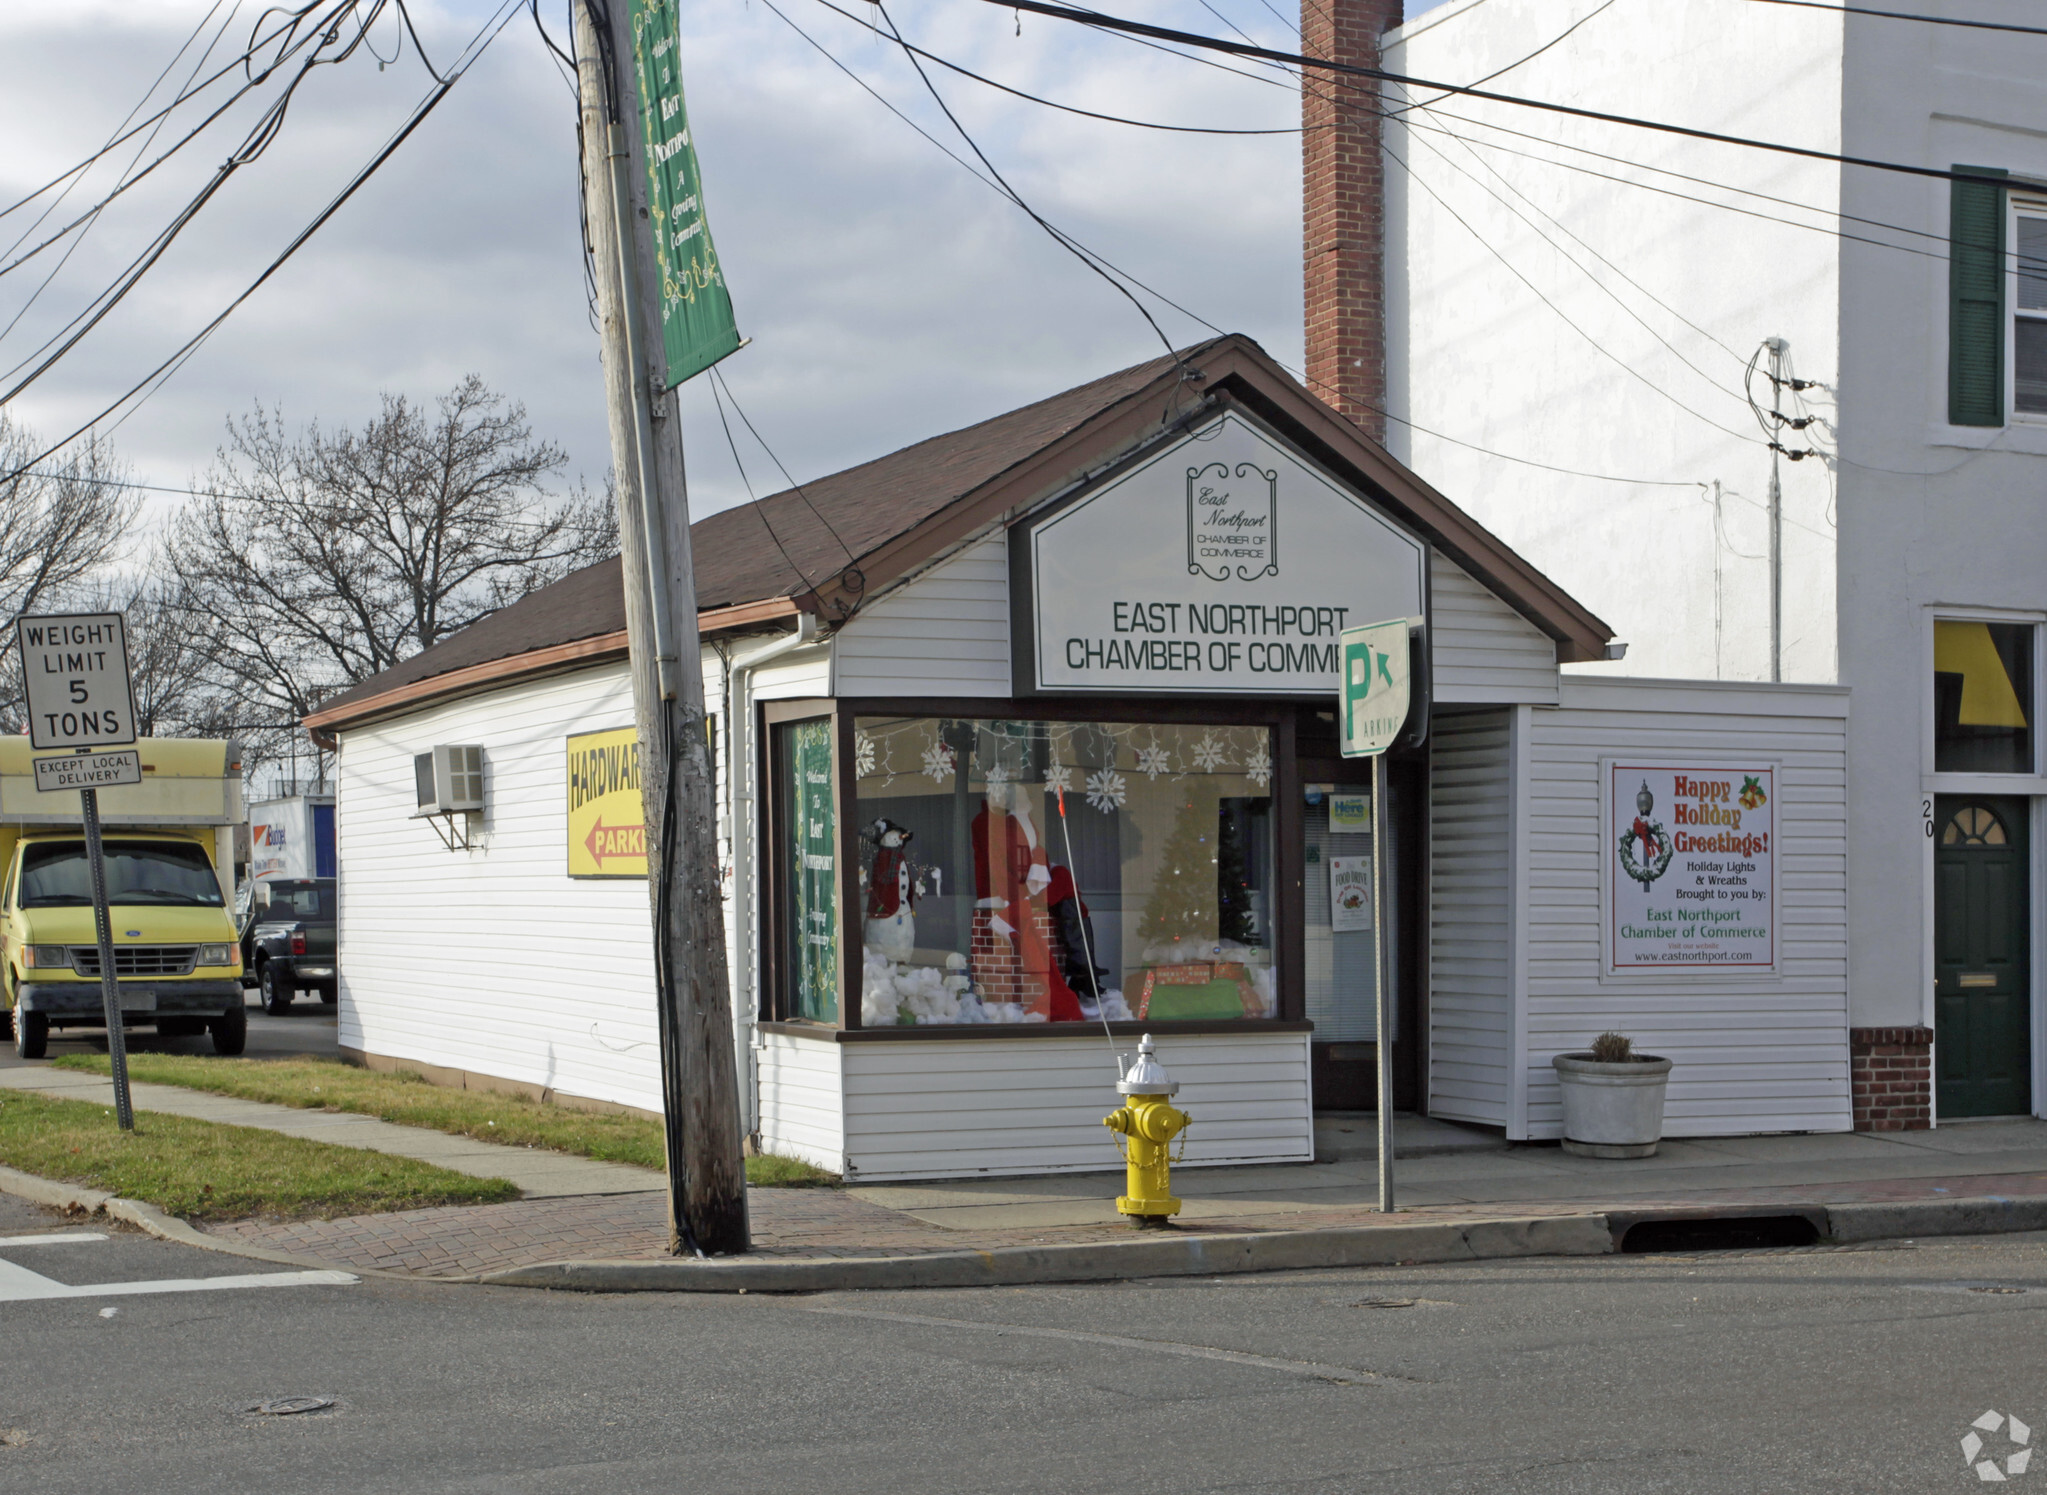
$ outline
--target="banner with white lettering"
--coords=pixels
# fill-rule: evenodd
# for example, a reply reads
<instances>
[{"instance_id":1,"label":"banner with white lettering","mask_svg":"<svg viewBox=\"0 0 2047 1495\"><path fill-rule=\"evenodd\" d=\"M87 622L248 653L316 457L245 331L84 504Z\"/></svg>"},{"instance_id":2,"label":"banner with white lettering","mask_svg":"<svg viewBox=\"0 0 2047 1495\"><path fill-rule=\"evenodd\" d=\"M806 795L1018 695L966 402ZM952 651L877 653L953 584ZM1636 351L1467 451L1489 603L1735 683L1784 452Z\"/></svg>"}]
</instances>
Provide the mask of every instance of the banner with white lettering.
<instances>
[{"instance_id":1,"label":"banner with white lettering","mask_svg":"<svg viewBox=\"0 0 2047 1495\"><path fill-rule=\"evenodd\" d=\"M1614 971L1735 969L1767 973L1776 967L1774 822L1776 785L1773 766L1679 768L1610 762L1607 775L1607 901L1608 969Z\"/></svg>"}]
</instances>

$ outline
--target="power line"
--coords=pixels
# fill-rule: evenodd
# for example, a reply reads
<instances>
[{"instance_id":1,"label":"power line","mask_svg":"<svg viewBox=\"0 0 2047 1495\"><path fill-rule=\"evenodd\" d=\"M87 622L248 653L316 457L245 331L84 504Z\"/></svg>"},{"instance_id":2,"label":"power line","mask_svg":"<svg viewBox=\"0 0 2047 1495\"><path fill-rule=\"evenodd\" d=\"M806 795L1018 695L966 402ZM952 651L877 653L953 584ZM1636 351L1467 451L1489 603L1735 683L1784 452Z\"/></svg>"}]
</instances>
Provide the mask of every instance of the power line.
<instances>
[{"instance_id":1,"label":"power line","mask_svg":"<svg viewBox=\"0 0 2047 1495\"><path fill-rule=\"evenodd\" d=\"M1005 194L1054 240L1115 289L1137 309L1184 375L1188 372L1177 351L1146 307L1098 258L1065 235L1029 205L1007 181L951 110L924 69L915 51L909 49L882 0L873 1L896 41L905 47L905 54L928 92L962 139Z\"/></svg>"},{"instance_id":2,"label":"power line","mask_svg":"<svg viewBox=\"0 0 2047 1495\"><path fill-rule=\"evenodd\" d=\"M1407 172L1409 180L1422 189L1438 206L1464 229L1539 300L1599 354L1683 412L1721 432L1745 443L1756 444L1754 440L1693 408L1622 358L1580 325L1525 274L1485 235L1481 233L1424 180L1413 173L1404 159L1390 148L1381 146L1390 157Z\"/></svg>"},{"instance_id":3,"label":"power line","mask_svg":"<svg viewBox=\"0 0 2047 1495\"><path fill-rule=\"evenodd\" d=\"M282 15L284 19L277 31L260 38L252 34L250 46L240 55L229 61L194 88L189 88L160 109L110 140L97 151L48 182L0 210L0 218L6 217L88 168L127 140L149 128L189 99L194 97L239 67L244 67L254 59L256 51L267 45L279 35L293 32L305 15L334 0L317 0L295 10L268 9L264 15ZM268 68L250 76L242 92L265 81L286 56L305 44L302 40L281 52ZM308 38L321 34L328 28L316 25L308 30ZM339 0L343 7L352 8L359 0Z\"/></svg>"},{"instance_id":4,"label":"power line","mask_svg":"<svg viewBox=\"0 0 2047 1495\"><path fill-rule=\"evenodd\" d=\"M367 29L387 0L374 0L370 15L360 23L356 37L328 56L325 51L342 41L338 16L325 30L309 33L315 43L279 96L266 107L244 139L187 204L125 268L111 285L33 352L0 377L11 377L26 368L28 373L0 395L0 406L7 405L66 356L125 299L144 276L158 263L174 241L238 170L260 158L279 134L297 90L319 65L337 65L351 56L367 35ZM31 369L28 365L47 351L47 355Z\"/></svg>"},{"instance_id":5,"label":"power line","mask_svg":"<svg viewBox=\"0 0 2047 1495\"><path fill-rule=\"evenodd\" d=\"M884 39L957 74L999 91L1038 105L1096 120L1167 132L1231 136L1264 136L1301 134L1301 127L1243 129L1169 124L1101 113L1043 98L987 77L889 34L860 17L827 0L818 0L828 9Z\"/></svg>"},{"instance_id":6,"label":"power line","mask_svg":"<svg viewBox=\"0 0 2047 1495\"><path fill-rule=\"evenodd\" d=\"M1124 31L1254 59L1372 79L1645 130L1815 160L1942 180L2004 184L2006 179L1819 150L1509 94L1264 48L1037 0L985 0L1009 8L1021 9L1107 31Z\"/></svg>"},{"instance_id":7,"label":"power line","mask_svg":"<svg viewBox=\"0 0 2047 1495\"><path fill-rule=\"evenodd\" d=\"M1639 487L1697 487L1693 480L1643 479L1568 467L1503 452L1436 431L1370 402L1358 401L1381 416L1418 433L1484 455L1555 474ZM990 190L1002 191L967 161L910 118L777 7L772 0L762 2L823 57L902 122ZM1213 334L1222 335L1224 330L1119 267L1111 267L1127 280ZM1303 371L1275 359L1293 377L1330 395L1340 393ZM1208 65L1206 58L1185 58Z\"/></svg>"},{"instance_id":8,"label":"power line","mask_svg":"<svg viewBox=\"0 0 2047 1495\"><path fill-rule=\"evenodd\" d=\"M232 313L250 298L357 192L435 108L516 13L519 0L505 0L456 61L445 79L441 79L387 142L299 234L295 236L246 289L234 298L217 316L162 363L87 422L10 473L0 476L0 481L8 481L64 447L141 393L138 406L175 374Z\"/></svg>"},{"instance_id":9,"label":"power line","mask_svg":"<svg viewBox=\"0 0 2047 1495\"><path fill-rule=\"evenodd\" d=\"M2011 33L2047 36L2047 27L1964 19L1878 9L1856 5L1825 3L1821 0L1757 0L1757 3L1768 3L1826 11L1847 15L1860 15L1937 25Z\"/></svg>"},{"instance_id":10,"label":"power line","mask_svg":"<svg viewBox=\"0 0 2047 1495\"><path fill-rule=\"evenodd\" d=\"M0 274L4 274L35 255L58 239L70 234L75 227L78 231L43 281L30 294L4 327L0 327L0 340L4 340L22 320L51 284L90 234L108 204L145 176L151 170L172 152L167 153L143 172L138 174L136 168L164 126L160 122L139 147L116 183L114 191L80 218L75 220L58 234L12 264L0 269ZM205 66L206 60L232 20L233 11L222 24L221 30L193 65L192 74L185 80L188 88L201 68ZM26 232L33 232L69 194L72 187L84 180L83 176L74 179ZM151 86L149 91L130 113L129 119L142 108L163 78L169 72L168 66L165 71ZM213 13L218 10L220 0L216 0L213 10L209 11L206 19L210 20ZM181 48L178 56L182 57L185 48ZM123 120L124 128L128 120ZM196 31L193 40L197 39ZM19 238L15 247L19 246Z\"/></svg>"},{"instance_id":11,"label":"power line","mask_svg":"<svg viewBox=\"0 0 2047 1495\"><path fill-rule=\"evenodd\" d=\"M811 499L800 483L795 480L779 457L760 434L746 414L722 372L715 364L710 371L716 383L746 428L781 473L785 480L846 554L849 564L856 564L858 557L826 516Z\"/></svg>"}]
</instances>

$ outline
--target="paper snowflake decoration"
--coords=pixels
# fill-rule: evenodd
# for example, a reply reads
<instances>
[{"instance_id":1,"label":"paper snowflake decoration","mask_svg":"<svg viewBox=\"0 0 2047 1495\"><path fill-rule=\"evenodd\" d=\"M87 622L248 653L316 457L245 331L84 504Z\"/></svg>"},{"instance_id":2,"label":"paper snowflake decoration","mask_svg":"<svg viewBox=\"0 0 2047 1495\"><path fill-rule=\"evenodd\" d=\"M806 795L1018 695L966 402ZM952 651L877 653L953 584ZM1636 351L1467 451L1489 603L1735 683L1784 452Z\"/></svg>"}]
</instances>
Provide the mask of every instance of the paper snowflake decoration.
<instances>
[{"instance_id":1,"label":"paper snowflake decoration","mask_svg":"<svg viewBox=\"0 0 2047 1495\"><path fill-rule=\"evenodd\" d=\"M1206 733L1192 751L1193 761L1205 772L1213 772L1227 761L1224 745L1216 740L1212 733Z\"/></svg>"},{"instance_id":2,"label":"paper snowflake decoration","mask_svg":"<svg viewBox=\"0 0 2047 1495\"><path fill-rule=\"evenodd\" d=\"M1061 794L1071 791L1073 787L1072 780L1073 769L1068 765L1061 763L1053 763L1047 770L1045 778L1045 786L1048 791Z\"/></svg>"},{"instance_id":3,"label":"paper snowflake decoration","mask_svg":"<svg viewBox=\"0 0 2047 1495\"><path fill-rule=\"evenodd\" d=\"M956 758L955 751L951 746L942 742L935 742L925 750L922 760L924 772L935 781L941 782L953 776Z\"/></svg>"},{"instance_id":4,"label":"paper snowflake decoration","mask_svg":"<svg viewBox=\"0 0 2047 1495\"><path fill-rule=\"evenodd\" d=\"M1268 745L1261 743L1248 758L1245 765L1247 775L1262 789L1267 785L1272 775L1272 760Z\"/></svg>"},{"instance_id":5,"label":"paper snowflake decoration","mask_svg":"<svg viewBox=\"0 0 2047 1495\"><path fill-rule=\"evenodd\" d=\"M1126 797L1126 781L1122 775L1109 768L1104 768L1089 776L1086 782L1087 800L1092 807L1105 814L1121 807Z\"/></svg>"},{"instance_id":6,"label":"paper snowflake decoration","mask_svg":"<svg viewBox=\"0 0 2047 1495\"><path fill-rule=\"evenodd\" d=\"M854 764L857 777L865 778L873 774L877 759L876 745L869 735L861 731L856 731L854 741Z\"/></svg>"},{"instance_id":7,"label":"paper snowflake decoration","mask_svg":"<svg viewBox=\"0 0 2047 1495\"><path fill-rule=\"evenodd\" d=\"M1171 772L1168 751L1155 743L1139 750L1136 755L1136 769L1154 780L1162 773Z\"/></svg>"},{"instance_id":8,"label":"paper snowflake decoration","mask_svg":"<svg viewBox=\"0 0 2047 1495\"><path fill-rule=\"evenodd\" d=\"M1011 782L1014 772L1006 765L997 761L986 769L985 782L990 789Z\"/></svg>"}]
</instances>

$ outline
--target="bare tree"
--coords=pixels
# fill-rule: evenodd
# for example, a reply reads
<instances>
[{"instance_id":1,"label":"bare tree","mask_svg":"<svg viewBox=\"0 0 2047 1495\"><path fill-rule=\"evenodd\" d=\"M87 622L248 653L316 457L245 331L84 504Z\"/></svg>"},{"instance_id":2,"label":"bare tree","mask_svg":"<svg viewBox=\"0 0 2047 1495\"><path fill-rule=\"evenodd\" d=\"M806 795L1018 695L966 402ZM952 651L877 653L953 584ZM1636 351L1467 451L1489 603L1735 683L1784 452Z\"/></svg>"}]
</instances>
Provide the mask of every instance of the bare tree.
<instances>
[{"instance_id":1,"label":"bare tree","mask_svg":"<svg viewBox=\"0 0 2047 1495\"><path fill-rule=\"evenodd\" d=\"M116 559L138 508L134 493L121 485L122 467L105 442L91 442L31 465L42 445L32 432L0 410L0 474L13 474L0 481L0 621L46 607L67 605L67 594ZM18 658L9 638L0 675L0 730L18 734L26 728Z\"/></svg>"},{"instance_id":2,"label":"bare tree","mask_svg":"<svg viewBox=\"0 0 2047 1495\"><path fill-rule=\"evenodd\" d=\"M400 396L384 396L380 414L358 431L325 432L315 423L290 436L276 413L257 410L228 424L228 438L203 486L170 529L163 573L177 580L168 598L206 642L206 677L213 692L239 701L246 715L272 721L295 721L327 695L394 665L529 591L617 551L615 510L607 495L552 496L545 486L567 463L561 448L533 438L523 405L505 400L472 374L426 411Z\"/></svg>"}]
</instances>

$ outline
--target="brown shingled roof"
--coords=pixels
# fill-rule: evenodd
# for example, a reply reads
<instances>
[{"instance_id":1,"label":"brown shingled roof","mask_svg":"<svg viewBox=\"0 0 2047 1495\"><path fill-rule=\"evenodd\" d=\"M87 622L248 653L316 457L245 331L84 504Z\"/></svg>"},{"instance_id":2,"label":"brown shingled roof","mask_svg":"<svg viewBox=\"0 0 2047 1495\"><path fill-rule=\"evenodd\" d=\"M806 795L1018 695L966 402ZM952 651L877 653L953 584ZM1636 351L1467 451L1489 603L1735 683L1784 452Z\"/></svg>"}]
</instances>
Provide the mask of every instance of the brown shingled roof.
<instances>
[{"instance_id":1,"label":"brown shingled roof","mask_svg":"<svg viewBox=\"0 0 2047 1495\"><path fill-rule=\"evenodd\" d=\"M1612 631L1546 577L1303 388L1249 339L1233 334L1122 370L1057 395L767 498L708 516L691 526L700 620L707 632L807 612L838 618L956 543L1028 507L1152 439L1201 399L1249 408L1300 443L1311 456L1352 477L1386 507L1558 641L1560 660L1598 659ZM626 654L624 605L617 559L572 574L324 703L305 720L315 730L328 730L449 694Z\"/></svg>"}]
</instances>

